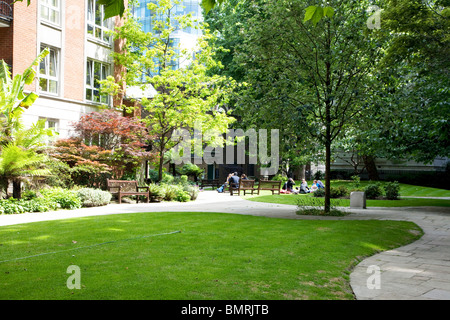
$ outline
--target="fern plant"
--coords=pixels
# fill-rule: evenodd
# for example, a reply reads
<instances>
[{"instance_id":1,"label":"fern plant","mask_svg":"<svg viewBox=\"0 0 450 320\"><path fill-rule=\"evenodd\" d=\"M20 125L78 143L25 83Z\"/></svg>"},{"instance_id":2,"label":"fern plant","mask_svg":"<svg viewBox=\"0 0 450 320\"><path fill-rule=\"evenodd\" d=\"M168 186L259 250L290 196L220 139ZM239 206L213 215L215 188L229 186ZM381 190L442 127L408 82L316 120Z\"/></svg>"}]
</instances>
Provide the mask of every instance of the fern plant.
<instances>
[{"instance_id":1,"label":"fern plant","mask_svg":"<svg viewBox=\"0 0 450 320\"><path fill-rule=\"evenodd\" d=\"M41 167L47 160L47 156L44 154L39 154L32 150L28 150L11 143L2 147L0 158L0 180L2 184L1 186L7 195L7 186L11 181L13 185L13 197L17 199L21 199L21 181L38 176L42 176L50 174L49 170Z\"/></svg>"}]
</instances>

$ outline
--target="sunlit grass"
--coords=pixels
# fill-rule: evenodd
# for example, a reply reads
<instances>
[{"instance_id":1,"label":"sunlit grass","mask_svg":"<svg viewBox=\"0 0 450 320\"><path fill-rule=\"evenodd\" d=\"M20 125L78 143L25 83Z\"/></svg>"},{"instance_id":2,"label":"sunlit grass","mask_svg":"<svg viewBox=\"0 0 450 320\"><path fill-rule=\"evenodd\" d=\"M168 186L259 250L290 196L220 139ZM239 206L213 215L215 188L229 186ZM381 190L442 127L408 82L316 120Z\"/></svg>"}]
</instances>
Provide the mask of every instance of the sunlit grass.
<instances>
[{"instance_id":1,"label":"sunlit grass","mask_svg":"<svg viewBox=\"0 0 450 320\"><path fill-rule=\"evenodd\" d=\"M0 268L0 299L189 299L272 299L354 299L349 284L349 271L358 261L379 251L401 246L418 238L421 234L421 229L411 222L389 221L321 221L289 220L233 214L188 212L184 213L139 213L102 216L32 223L0 228ZM80 266L81 289L68 289L66 283L69 276L66 269L72 265Z\"/></svg>"}]
</instances>

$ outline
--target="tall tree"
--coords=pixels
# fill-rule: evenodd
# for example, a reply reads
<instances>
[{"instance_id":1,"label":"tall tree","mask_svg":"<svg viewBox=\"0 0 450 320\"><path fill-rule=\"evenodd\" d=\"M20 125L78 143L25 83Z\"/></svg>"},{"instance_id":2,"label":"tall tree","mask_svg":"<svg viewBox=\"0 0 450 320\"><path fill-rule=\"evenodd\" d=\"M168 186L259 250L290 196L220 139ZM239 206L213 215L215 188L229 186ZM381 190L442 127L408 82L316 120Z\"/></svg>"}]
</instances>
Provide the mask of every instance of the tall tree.
<instances>
[{"instance_id":1,"label":"tall tree","mask_svg":"<svg viewBox=\"0 0 450 320\"><path fill-rule=\"evenodd\" d=\"M234 81L227 77L216 75L211 76L207 75L207 70L219 66L214 59L215 51L207 42L212 36L207 29L203 29L203 36L199 41L194 52L189 52L174 44L174 33L178 28L195 27L190 15L180 15L176 13L176 5L182 1L171 1L160 0L148 4L148 8L153 12L153 31L147 33L142 30L139 24L132 15L128 15L124 26L117 29L116 37L126 39L126 51L114 55L117 62L124 65L127 71L122 80L129 86L135 85L144 88L152 87L157 91L153 97L144 97L141 102L144 113L149 115L143 118L147 125L150 134L156 137L151 144L159 156L159 179L161 179L165 153L180 143L181 139L174 139L173 133L178 129L184 128L192 131L196 124L201 125L203 131L212 130L219 132L225 132L228 127L234 120L221 106L227 104L229 92L233 89ZM115 84L109 79L104 85L114 88ZM186 62L182 65L176 65L179 60Z\"/></svg>"},{"instance_id":2,"label":"tall tree","mask_svg":"<svg viewBox=\"0 0 450 320\"><path fill-rule=\"evenodd\" d=\"M26 70L22 74L18 74L12 77L8 65L2 60L0 63L0 176L0 186L6 189L10 181L13 183L13 195L16 199L21 197L21 182L29 177L33 177L39 175L48 173L48 170L42 167L46 158L41 149L45 146L46 139L54 134L53 130L49 129L45 129L45 121L41 120L34 124L29 128L25 128L22 122L22 114L27 109L35 102L38 96L35 92L26 92L25 86L30 84L34 81L36 72L34 68L38 65L43 58L49 53L49 49L44 49Z\"/></svg>"},{"instance_id":3,"label":"tall tree","mask_svg":"<svg viewBox=\"0 0 450 320\"><path fill-rule=\"evenodd\" d=\"M369 14L366 10L369 6L369 1L329 1L329 6L321 7L316 1L279 1L275 2L260 0L252 3L258 7L257 13L249 20L244 43L240 46L237 60L246 70L245 81L250 84L245 96L253 99L255 103L243 104L242 113L261 122L278 122L278 126L290 126L292 135L313 137L325 150L326 183L325 212L330 211L330 180L331 144L341 136L345 128L364 107L364 99L368 91L366 81L379 59L381 48L372 34L378 30L369 30L366 24Z\"/></svg>"}]
</instances>

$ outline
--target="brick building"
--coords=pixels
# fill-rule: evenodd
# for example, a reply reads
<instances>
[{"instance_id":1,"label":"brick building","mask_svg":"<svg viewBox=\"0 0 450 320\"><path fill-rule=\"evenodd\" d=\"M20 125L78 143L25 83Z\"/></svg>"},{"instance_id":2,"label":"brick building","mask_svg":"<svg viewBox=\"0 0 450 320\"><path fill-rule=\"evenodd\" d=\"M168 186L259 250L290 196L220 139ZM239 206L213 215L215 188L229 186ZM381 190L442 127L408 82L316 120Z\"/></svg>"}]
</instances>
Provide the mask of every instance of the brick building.
<instances>
[{"instance_id":1,"label":"brick building","mask_svg":"<svg viewBox=\"0 0 450 320\"><path fill-rule=\"evenodd\" d=\"M12 0L0 1L0 59L4 59L10 66L13 75L23 72L45 47L50 48L50 53L38 67L36 79L28 89L38 93L39 97L33 106L24 113L23 122L27 126L43 118L47 119L47 126L56 128L62 139L70 134L71 122L78 120L82 114L97 110L101 104L113 105L110 97L100 95L97 81L115 74L115 68L110 53L121 46L119 42L114 43L107 31L122 21L118 18L103 20L103 7L99 5L97 0L33 0L27 7L27 1L12 3Z\"/></svg>"}]
</instances>

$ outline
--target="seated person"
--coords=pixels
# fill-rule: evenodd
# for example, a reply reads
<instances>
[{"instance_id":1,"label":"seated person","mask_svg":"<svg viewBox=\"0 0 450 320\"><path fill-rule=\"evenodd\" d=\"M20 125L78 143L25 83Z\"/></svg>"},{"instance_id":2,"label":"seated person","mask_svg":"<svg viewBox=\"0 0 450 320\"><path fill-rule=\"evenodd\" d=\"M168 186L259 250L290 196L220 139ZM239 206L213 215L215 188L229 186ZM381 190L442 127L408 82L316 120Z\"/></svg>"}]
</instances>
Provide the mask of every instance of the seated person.
<instances>
[{"instance_id":1,"label":"seated person","mask_svg":"<svg viewBox=\"0 0 450 320\"><path fill-rule=\"evenodd\" d=\"M314 180L310 190L310 192L313 192L319 189L317 182L317 180Z\"/></svg>"},{"instance_id":2,"label":"seated person","mask_svg":"<svg viewBox=\"0 0 450 320\"><path fill-rule=\"evenodd\" d=\"M230 178L232 177L232 174L230 173L227 178L224 184L217 189L218 192L221 193L223 192L225 187L228 185L229 185Z\"/></svg>"},{"instance_id":3,"label":"seated person","mask_svg":"<svg viewBox=\"0 0 450 320\"><path fill-rule=\"evenodd\" d=\"M237 172L235 172L229 179L229 185L235 187L233 188L237 188L239 185L239 176Z\"/></svg>"},{"instance_id":4,"label":"seated person","mask_svg":"<svg viewBox=\"0 0 450 320\"><path fill-rule=\"evenodd\" d=\"M230 189L230 195L233 195L233 193L232 189L238 189L239 187L239 177L237 172L236 172L230 177L229 181Z\"/></svg>"},{"instance_id":5,"label":"seated person","mask_svg":"<svg viewBox=\"0 0 450 320\"><path fill-rule=\"evenodd\" d=\"M325 187L321 180L318 180L317 183L318 188L320 189L324 189Z\"/></svg>"},{"instance_id":6,"label":"seated person","mask_svg":"<svg viewBox=\"0 0 450 320\"><path fill-rule=\"evenodd\" d=\"M293 186L295 185L295 181L291 178L289 178L288 181L285 182L282 188L281 193L286 193L288 194L292 192L296 193Z\"/></svg>"},{"instance_id":7,"label":"seated person","mask_svg":"<svg viewBox=\"0 0 450 320\"><path fill-rule=\"evenodd\" d=\"M309 193L310 191L306 181L304 180L306 179L302 179L302 182L300 186L300 190L299 193L304 194Z\"/></svg>"}]
</instances>

